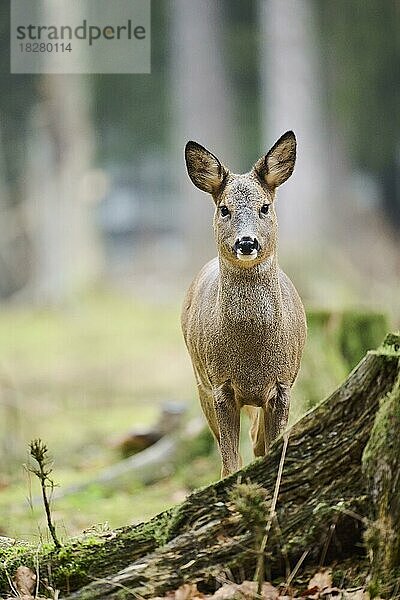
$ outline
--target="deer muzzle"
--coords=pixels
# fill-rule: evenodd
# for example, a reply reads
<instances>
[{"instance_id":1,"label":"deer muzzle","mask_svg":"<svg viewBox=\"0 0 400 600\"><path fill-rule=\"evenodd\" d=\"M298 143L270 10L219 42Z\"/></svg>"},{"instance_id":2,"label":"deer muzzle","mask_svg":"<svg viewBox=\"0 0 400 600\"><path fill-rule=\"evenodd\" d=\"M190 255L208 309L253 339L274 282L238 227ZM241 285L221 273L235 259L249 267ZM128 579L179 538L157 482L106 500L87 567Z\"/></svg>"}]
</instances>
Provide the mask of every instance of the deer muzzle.
<instances>
[{"instance_id":1,"label":"deer muzzle","mask_svg":"<svg viewBox=\"0 0 400 600\"><path fill-rule=\"evenodd\" d=\"M234 250L238 259L248 261L253 260L257 257L259 248L259 243L257 239L249 236L244 236L237 239L234 245Z\"/></svg>"}]
</instances>

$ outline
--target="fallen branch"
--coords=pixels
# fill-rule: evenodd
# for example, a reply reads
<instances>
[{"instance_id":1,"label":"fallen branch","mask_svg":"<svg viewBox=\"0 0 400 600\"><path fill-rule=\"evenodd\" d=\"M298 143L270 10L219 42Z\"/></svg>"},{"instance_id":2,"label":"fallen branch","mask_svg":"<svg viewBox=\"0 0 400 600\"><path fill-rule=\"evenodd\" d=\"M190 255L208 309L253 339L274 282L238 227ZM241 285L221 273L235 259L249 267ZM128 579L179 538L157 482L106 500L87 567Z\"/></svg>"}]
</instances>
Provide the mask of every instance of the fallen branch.
<instances>
[{"instance_id":1,"label":"fallen branch","mask_svg":"<svg viewBox=\"0 0 400 600\"><path fill-rule=\"evenodd\" d=\"M94 477L67 487L54 490L52 496L53 501L81 492L92 486L100 486L104 488L120 485L127 480L135 480L147 485L165 477L173 472L179 457L182 446L188 443L203 432L205 428L204 421L200 419L193 419L181 429L164 436L158 441L144 450L105 468ZM41 498L33 498L32 505L35 506L41 504Z\"/></svg>"}]
</instances>

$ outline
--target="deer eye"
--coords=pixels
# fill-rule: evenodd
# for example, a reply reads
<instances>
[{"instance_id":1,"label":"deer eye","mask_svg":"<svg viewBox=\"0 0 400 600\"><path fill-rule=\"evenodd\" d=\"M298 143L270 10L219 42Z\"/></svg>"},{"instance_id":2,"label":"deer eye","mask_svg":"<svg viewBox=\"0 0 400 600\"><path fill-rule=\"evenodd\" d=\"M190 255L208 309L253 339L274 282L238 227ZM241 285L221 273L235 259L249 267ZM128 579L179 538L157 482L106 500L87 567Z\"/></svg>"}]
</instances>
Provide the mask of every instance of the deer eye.
<instances>
[{"instance_id":1,"label":"deer eye","mask_svg":"<svg viewBox=\"0 0 400 600\"><path fill-rule=\"evenodd\" d=\"M230 215L230 212L228 208L224 205L220 206L220 213L222 217L226 217L226 216Z\"/></svg>"},{"instance_id":2,"label":"deer eye","mask_svg":"<svg viewBox=\"0 0 400 600\"><path fill-rule=\"evenodd\" d=\"M261 206L260 213L266 215L268 213L269 209L269 204L265 204Z\"/></svg>"}]
</instances>

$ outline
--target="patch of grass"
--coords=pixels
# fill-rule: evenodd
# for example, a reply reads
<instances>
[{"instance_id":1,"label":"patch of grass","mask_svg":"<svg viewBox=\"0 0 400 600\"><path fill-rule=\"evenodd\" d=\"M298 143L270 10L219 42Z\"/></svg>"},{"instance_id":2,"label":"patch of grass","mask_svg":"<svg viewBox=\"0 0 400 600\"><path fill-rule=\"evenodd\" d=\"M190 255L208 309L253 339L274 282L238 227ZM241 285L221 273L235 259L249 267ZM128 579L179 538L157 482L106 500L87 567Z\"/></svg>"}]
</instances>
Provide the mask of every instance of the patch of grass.
<instances>
[{"instance_id":1,"label":"patch of grass","mask_svg":"<svg viewBox=\"0 0 400 600\"><path fill-rule=\"evenodd\" d=\"M185 352L180 343L179 306L156 306L114 295L99 294L83 298L75 308L62 312L40 311L23 311L3 309L0 313L0 365L3 373L21 394L34 392L43 394L54 389L63 390L65 397L78 395L84 403L94 395L98 401L100 396L107 401L107 391L140 397L159 392L164 385L168 393L180 393L182 389L181 367L185 362ZM164 357L164 362L154 361L154 356Z\"/></svg>"},{"instance_id":2,"label":"patch of grass","mask_svg":"<svg viewBox=\"0 0 400 600\"><path fill-rule=\"evenodd\" d=\"M23 450L17 459L22 460L27 441L33 437L41 437L46 440L59 464L72 446L89 446L116 432L122 431L138 423L145 424L154 420L162 401L172 399L184 402L194 389L194 384L180 332L178 306L156 306L118 296L104 293L86 297L72 310L62 312L4 309L0 311L0 382L2 393L0 434L5 441L12 434L14 440L10 448L0 447L0 452L12 458L11 450L16 453L16 440Z\"/></svg>"},{"instance_id":3,"label":"patch of grass","mask_svg":"<svg viewBox=\"0 0 400 600\"><path fill-rule=\"evenodd\" d=\"M53 515L61 541L97 524L107 524L111 528L137 523L147 519L168 507L182 500L190 488L186 486L188 473L182 472L175 477L162 480L154 485L145 487L133 480L129 486L112 489L94 485L78 493L61 498L53 502ZM9 489L0 496L0 512L2 519L2 534L19 539L27 539L34 542L50 542L42 507L39 503L32 509L26 499L26 489L22 484ZM32 495L39 498L39 489L36 482L32 486ZM200 476L195 486L201 481L201 469L196 469Z\"/></svg>"}]
</instances>

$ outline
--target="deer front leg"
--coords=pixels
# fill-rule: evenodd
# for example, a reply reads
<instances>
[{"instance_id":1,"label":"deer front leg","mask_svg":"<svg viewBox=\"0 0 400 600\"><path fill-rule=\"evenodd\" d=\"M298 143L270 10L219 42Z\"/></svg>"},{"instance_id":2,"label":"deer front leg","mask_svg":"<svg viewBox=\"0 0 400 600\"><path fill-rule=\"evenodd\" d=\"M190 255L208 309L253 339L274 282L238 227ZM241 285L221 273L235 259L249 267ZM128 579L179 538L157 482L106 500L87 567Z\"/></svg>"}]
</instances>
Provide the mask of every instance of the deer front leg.
<instances>
[{"instance_id":1,"label":"deer front leg","mask_svg":"<svg viewBox=\"0 0 400 600\"><path fill-rule=\"evenodd\" d=\"M213 391L214 404L219 430L219 445L222 462L221 477L224 477L234 472L240 468L241 461L239 453L240 415L240 410L236 402L234 392L230 385L227 383Z\"/></svg>"},{"instance_id":2,"label":"deer front leg","mask_svg":"<svg viewBox=\"0 0 400 600\"><path fill-rule=\"evenodd\" d=\"M282 384L277 384L277 392L275 396L269 400L264 408L265 445L265 453L267 454L271 444L286 427L288 420L290 401L290 387Z\"/></svg>"}]
</instances>

